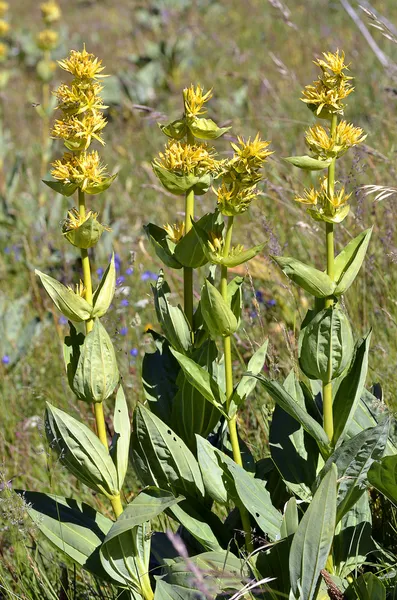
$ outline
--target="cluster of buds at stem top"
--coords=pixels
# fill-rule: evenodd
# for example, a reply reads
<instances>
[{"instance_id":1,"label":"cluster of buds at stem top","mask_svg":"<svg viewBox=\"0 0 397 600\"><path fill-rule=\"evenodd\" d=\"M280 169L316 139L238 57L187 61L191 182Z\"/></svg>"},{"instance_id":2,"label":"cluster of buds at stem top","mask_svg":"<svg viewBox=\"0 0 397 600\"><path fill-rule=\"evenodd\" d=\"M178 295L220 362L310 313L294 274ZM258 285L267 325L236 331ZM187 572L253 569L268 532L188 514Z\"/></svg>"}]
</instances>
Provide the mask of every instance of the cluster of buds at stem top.
<instances>
[{"instance_id":1,"label":"cluster of buds at stem top","mask_svg":"<svg viewBox=\"0 0 397 600\"><path fill-rule=\"evenodd\" d=\"M252 201L257 197L258 193L256 186L263 176L260 171L268 156L273 153L267 149L270 142L261 140L259 132L252 141L249 137L247 141L238 136L238 143L231 143L234 153L233 157L224 165L222 176L222 182L219 188L215 192L217 196L218 209L223 215L230 216L234 216L245 212L249 207Z\"/></svg>"},{"instance_id":2,"label":"cluster of buds at stem top","mask_svg":"<svg viewBox=\"0 0 397 600\"><path fill-rule=\"evenodd\" d=\"M61 19L61 10L58 4L54 0L50 0L41 4L40 5L41 13L45 28L37 34L36 41L37 46L44 55L37 65L37 73L40 79L44 83L49 83L54 75L56 68L56 63L51 58L51 52L57 48L59 44L59 34L57 30L52 27Z\"/></svg>"},{"instance_id":3,"label":"cluster of buds at stem top","mask_svg":"<svg viewBox=\"0 0 397 600\"><path fill-rule=\"evenodd\" d=\"M323 53L323 59L314 62L321 70L321 77L311 85L304 87L302 100L318 117L332 120L329 127L317 124L308 129L305 140L308 147L317 163L314 168L330 168L331 164L346 153L349 149L358 145L366 139L366 135L361 128L355 126L344 120L337 122L338 116L344 114L344 105L343 100L352 93L354 89L350 83L353 78L345 74L348 68L344 61L344 53L337 50L336 53ZM308 212L314 219L331 223L339 223L346 217L350 209L348 202L351 195L346 193L344 187L334 180L334 165L331 176L321 178L317 189L313 187L294 197L296 201L308 206Z\"/></svg>"},{"instance_id":4,"label":"cluster of buds at stem top","mask_svg":"<svg viewBox=\"0 0 397 600\"><path fill-rule=\"evenodd\" d=\"M9 32L10 28L10 24L5 18L6 15L9 8L9 4L4 1L0 1L0 62L5 62L8 56L8 46L4 38L6 38Z\"/></svg>"},{"instance_id":5,"label":"cluster of buds at stem top","mask_svg":"<svg viewBox=\"0 0 397 600\"><path fill-rule=\"evenodd\" d=\"M106 108L100 95L102 90L99 80L104 77L102 62L84 48L82 52L72 50L69 58L59 61L60 67L74 77L70 85L63 82L54 93L58 101L57 107L63 115L54 122L52 136L63 140L67 149L62 158L53 161L51 174L57 181L48 183L54 190L70 195L78 189L89 194L97 194L108 188L114 178L107 175L105 166L101 164L99 153L95 150L89 151L90 144L95 140L103 145L102 132L107 123L102 111ZM65 220L62 229L65 236L74 246L86 249L96 244L105 227L99 223L95 212L83 212L72 209Z\"/></svg>"}]
</instances>

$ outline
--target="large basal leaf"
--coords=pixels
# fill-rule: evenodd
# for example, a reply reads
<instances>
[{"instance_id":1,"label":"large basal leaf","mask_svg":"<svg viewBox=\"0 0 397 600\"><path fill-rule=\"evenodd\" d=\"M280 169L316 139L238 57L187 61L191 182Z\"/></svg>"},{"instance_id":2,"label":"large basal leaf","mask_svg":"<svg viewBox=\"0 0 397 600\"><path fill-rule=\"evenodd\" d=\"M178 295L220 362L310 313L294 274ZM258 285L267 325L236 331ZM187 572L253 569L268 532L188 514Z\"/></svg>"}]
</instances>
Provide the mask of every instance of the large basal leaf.
<instances>
[{"instance_id":1,"label":"large basal leaf","mask_svg":"<svg viewBox=\"0 0 397 600\"><path fill-rule=\"evenodd\" d=\"M128 467L130 441L131 433L131 428L127 402L125 396L122 386L120 385L116 395L113 425L114 429L114 433L110 450L110 454L116 467L119 489L121 490Z\"/></svg>"},{"instance_id":2,"label":"large basal leaf","mask_svg":"<svg viewBox=\"0 0 397 600\"><path fill-rule=\"evenodd\" d=\"M373 462L381 459L384 453L389 431L390 420L386 420L375 427L366 430L339 446L326 462L322 473L319 477L330 469L334 463L337 467L338 476L340 480L338 491L337 506L337 522L351 509L363 493L367 487L367 474L369 469Z\"/></svg>"},{"instance_id":3,"label":"large basal leaf","mask_svg":"<svg viewBox=\"0 0 397 600\"><path fill-rule=\"evenodd\" d=\"M356 503L342 518L337 526L333 544L333 556L334 574L343 579L349 576L353 571L357 571L365 562L369 553L375 551L375 545L372 539L372 517L368 494L363 494Z\"/></svg>"},{"instance_id":4,"label":"large basal leaf","mask_svg":"<svg viewBox=\"0 0 397 600\"><path fill-rule=\"evenodd\" d=\"M368 367L368 360L371 336L371 331L357 346L355 356L349 371L340 384L336 393L333 404L334 426L334 434L333 441L334 445L339 444L343 441L349 429L364 388Z\"/></svg>"},{"instance_id":5,"label":"large basal leaf","mask_svg":"<svg viewBox=\"0 0 397 600\"><path fill-rule=\"evenodd\" d=\"M143 482L148 485L154 485L162 489L170 490L177 495L181 494L190 497L204 497L204 486L199 466L193 454L180 438L165 424L142 404L138 404L134 414L134 423L131 448L132 462Z\"/></svg>"},{"instance_id":6,"label":"large basal leaf","mask_svg":"<svg viewBox=\"0 0 397 600\"><path fill-rule=\"evenodd\" d=\"M332 544L336 523L337 471L336 466L334 464L322 481L302 519L292 541L289 562L290 580L293 593L302 600L312 600L315 596L321 571L325 566Z\"/></svg>"},{"instance_id":7,"label":"large basal leaf","mask_svg":"<svg viewBox=\"0 0 397 600\"><path fill-rule=\"evenodd\" d=\"M361 233L348 244L335 259L335 281L337 281L337 286L335 292L336 295L340 295L346 292L356 277L364 260L372 233L373 227L371 227Z\"/></svg>"},{"instance_id":8,"label":"large basal leaf","mask_svg":"<svg viewBox=\"0 0 397 600\"><path fill-rule=\"evenodd\" d=\"M107 450L90 428L65 412L47 403L45 419L45 428L50 447L56 451L62 464L78 479L91 488L110 497L118 495L119 491L116 468Z\"/></svg>"},{"instance_id":9,"label":"large basal leaf","mask_svg":"<svg viewBox=\"0 0 397 600\"><path fill-rule=\"evenodd\" d=\"M158 580L156 584L156 588L155 593L154 600L206 600L206 598L200 591L179 586L169 584L163 580Z\"/></svg>"},{"instance_id":10,"label":"large basal leaf","mask_svg":"<svg viewBox=\"0 0 397 600\"><path fill-rule=\"evenodd\" d=\"M219 464L217 451L210 442L197 435L196 437L198 462L202 473L205 489L212 499L221 504L225 504L228 502L229 498L228 492L224 482L224 471Z\"/></svg>"},{"instance_id":11,"label":"large basal leaf","mask_svg":"<svg viewBox=\"0 0 397 600\"><path fill-rule=\"evenodd\" d=\"M370 572L362 574L357 580L354 580L346 591L346 596L347 600L386 600L386 589L380 579Z\"/></svg>"},{"instance_id":12,"label":"large basal leaf","mask_svg":"<svg viewBox=\"0 0 397 600\"><path fill-rule=\"evenodd\" d=\"M298 421L293 418L277 404L272 417L269 435L269 443L271 456L285 483L291 491L305 501L310 501L312 495L311 487L316 477L319 454L318 446L314 440L303 428ZM305 400L301 388L294 375L292 370L284 383L284 388L301 408L305 410Z\"/></svg>"},{"instance_id":13,"label":"large basal leaf","mask_svg":"<svg viewBox=\"0 0 397 600\"><path fill-rule=\"evenodd\" d=\"M168 285L165 281L161 270L155 287L152 287L154 297L154 301L157 317L165 333L168 340L172 346L180 352L186 352L192 345L190 326L182 309L180 306L172 306L169 301L170 290Z\"/></svg>"},{"instance_id":14,"label":"large basal leaf","mask_svg":"<svg viewBox=\"0 0 397 600\"><path fill-rule=\"evenodd\" d=\"M108 575L102 566L99 557L99 549L105 537L112 525L112 521L104 516L88 505L74 500L58 496L36 492L18 491L28 505L27 512L40 530L52 543L74 561L90 572L99 577L106 580L110 579Z\"/></svg>"},{"instance_id":15,"label":"large basal leaf","mask_svg":"<svg viewBox=\"0 0 397 600\"><path fill-rule=\"evenodd\" d=\"M374 487L390 500L393 504L397 506L397 455L392 456L386 456L380 461L372 464L368 472L368 479L371 485Z\"/></svg>"},{"instance_id":16,"label":"large basal leaf","mask_svg":"<svg viewBox=\"0 0 397 600\"><path fill-rule=\"evenodd\" d=\"M310 416L306 410L300 406L288 392L278 382L269 380L262 376L258 375L254 377L257 377L274 401L286 412L292 417L314 438L318 445L322 454L328 457L330 440L321 426L314 418Z\"/></svg>"},{"instance_id":17,"label":"large basal leaf","mask_svg":"<svg viewBox=\"0 0 397 600\"><path fill-rule=\"evenodd\" d=\"M231 406L238 407L243 404L249 395L254 389L257 383L256 379L248 377L242 377L233 392L231 400ZM259 347L248 362L247 372L257 376L262 370L265 363L268 345L268 339L266 339L264 343Z\"/></svg>"},{"instance_id":18,"label":"large basal leaf","mask_svg":"<svg viewBox=\"0 0 397 600\"><path fill-rule=\"evenodd\" d=\"M336 285L330 278L328 275L300 261L290 257L273 256L272 257L281 269L289 279L298 285L310 294L318 298L323 298L331 296L334 292Z\"/></svg>"},{"instance_id":19,"label":"large basal leaf","mask_svg":"<svg viewBox=\"0 0 397 600\"><path fill-rule=\"evenodd\" d=\"M197 506L197 511L194 506L185 501L180 504L172 506L169 511L176 520L208 551L215 551L222 550L218 540L211 527L211 522L216 520L215 515L201 506ZM220 521L217 526L222 526Z\"/></svg>"},{"instance_id":20,"label":"large basal leaf","mask_svg":"<svg viewBox=\"0 0 397 600\"><path fill-rule=\"evenodd\" d=\"M153 413L166 423L171 424L173 405L173 400L178 390L176 382L178 374L180 370L179 364L170 351L170 347L168 341L164 337L152 332L156 351L152 353L145 353L142 364L142 380L145 396Z\"/></svg>"}]
</instances>

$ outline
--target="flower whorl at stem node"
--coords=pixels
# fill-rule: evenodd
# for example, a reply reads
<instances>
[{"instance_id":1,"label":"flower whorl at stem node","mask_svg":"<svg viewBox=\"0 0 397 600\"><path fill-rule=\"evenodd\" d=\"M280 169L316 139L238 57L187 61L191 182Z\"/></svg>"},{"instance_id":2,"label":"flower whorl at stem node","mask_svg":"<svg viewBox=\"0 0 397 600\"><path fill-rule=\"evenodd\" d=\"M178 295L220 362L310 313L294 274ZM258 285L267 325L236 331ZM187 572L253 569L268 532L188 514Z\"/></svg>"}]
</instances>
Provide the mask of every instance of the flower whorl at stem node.
<instances>
[{"instance_id":1,"label":"flower whorl at stem node","mask_svg":"<svg viewBox=\"0 0 397 600\"><path fill-rule=\"evenodd\" d=\"M49 0L48 2L44 2L40 4L41 13L44 21L47 25L59 21L61 17L61 10L59 5L54 0Z\"/></svg>"},{"instance_id":2,"label":"flower whorl at stem node","mask_svg":"<svg viewBox=\"0 0 397 600\"><path fill-rule=\"evenodd\" d=\"M353 126L345 121L341 121L337 126L333 136L321 125L315 125L306 132L306 143L315 156L320 159L338 158L344 154L347 150L363 142L367 136L361 128Z\"/></svg>"},{"instance_id":3,"label":"flower whorl at stem node","mask_svg":"<svg viewBox=\"0 0 397 600\"><path fill-rule=\"evenodd\" d=\"M201 143L192 145L185 143L174 141L169 141L163 152L159 153L158 157L154 159L153 164L176 174L188 174L192 173L197 176L207 173L214 175L218 174L222 168L223 162L215 159L215 149L207 144Z\"/></svg>"}]
</instances>

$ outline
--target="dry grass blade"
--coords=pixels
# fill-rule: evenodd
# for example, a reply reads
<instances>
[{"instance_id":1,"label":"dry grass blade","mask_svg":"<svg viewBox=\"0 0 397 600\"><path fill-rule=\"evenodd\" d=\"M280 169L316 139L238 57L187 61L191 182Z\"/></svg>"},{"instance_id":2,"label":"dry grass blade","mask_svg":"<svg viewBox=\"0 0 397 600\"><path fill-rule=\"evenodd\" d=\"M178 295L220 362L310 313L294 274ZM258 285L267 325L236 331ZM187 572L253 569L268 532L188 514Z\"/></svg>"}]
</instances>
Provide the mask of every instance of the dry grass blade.
<instances>
[{"instance_id":1,"label":"dry grass blade","mask_svg":"<svg viewBox=\"0 0 397 600\"><path fill-rule=\"evenodd\" d=\"M376 194L374 201L379 202L388 198L396 194L397 194L397 187L391 187L376 185L365 185L360 188L364 191L365 196L372 194Z\"/></svg>"},{"instance_id":2,"label":"dry grass blade","mask_svg":"<svg viewBox=\"0 0 397 600\"><path fill-rule=\"evenodd\" d=\"M382 16L379 16L367 8L362 5L359 5L360 9L369 17L372 22L368 24L374 28L379 30L385 38L397 44L397 38L395 32L390 29L389 25L385 21Z\"/></svg>"}]
</instances>

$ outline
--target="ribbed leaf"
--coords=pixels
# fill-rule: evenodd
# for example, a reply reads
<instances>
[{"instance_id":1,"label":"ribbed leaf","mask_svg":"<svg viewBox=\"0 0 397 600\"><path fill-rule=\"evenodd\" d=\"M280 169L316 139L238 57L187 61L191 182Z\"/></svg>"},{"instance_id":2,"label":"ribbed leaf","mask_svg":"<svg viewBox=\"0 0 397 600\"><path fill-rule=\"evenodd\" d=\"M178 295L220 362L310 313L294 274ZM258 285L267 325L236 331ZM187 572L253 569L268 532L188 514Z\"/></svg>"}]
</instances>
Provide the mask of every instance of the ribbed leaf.
<instances>
[{"instance_id":1,"label":"ribbed leaf","mask_svg":"<svg viewBox=\"0 0 397 600\"><path fill-rule=\"evenodd\" d=\"M306 291L316 297L321 298L329 297L334 293L336 285L327 274L291 257L272 256L272 257L288 278L301 287Z\"/></svg>"},{"instance_id":2,"label":"ribbed leaf","mask_svg":"<svg viewBox=\"0 0 397 600\"><path fill-rule=\"evenodd\" d=\"M114 254L113 252L111 260L106 270L103 275L100 283L93 295L93 308L92 317L99 317L105 315L113 299L116 285L116 272L114 258Z\"/></svg>"},{"instance_id":3,"label":"ribbed leaf","mask_svg":"<svg viewBox=\"0 0 397 600\"><path fill-rule=\"evenodd\" d=\"M64 316L72 321L79 322L86 321L91 317L92 307L86 300L53 278L37 270L34 272L38 276L46 291L58 309Z\"/></svg>"},{"instance_id":4,"label":"ribbed leaf","mask_svg":"<svg viewBox=\"0 0 397 600\"><path fill-rule=\"evenodd\" d=\"M390 500L394 504L397 506L397 455L392 456L386 456L380 461L372 464L368 472L368 479L371 485L373 486Z\"/></svg>"},{"instance_id":5,"label":"ribbed leaf","mask_svg":"<svg viewBox=\"0 0 397 600\"><path fill-rule=\"evenodd\" d=\"M205 596L201 592L197 590L185 588L180 586L174 585L169 584L163 580L158 580L156 584L156 589L155 593L154 600L206 600Z\"/></svg>"},{"instance_id":6,"label":"ribbed leaf","mask_svg":"<svg viewBox=\"0 0 397 600\"><path fill-rule=\"evenodd\" d=\"M128 467L130 441L131 433L131 428L127 402L125 396L122 386L120 385L116 395L113 424L114 428L114 434L110 450L110 454L116 467L118 479L118 486L121 490Z\"/></svg>"},{"instance_id":7,"label":"ribbed leaf","mask_svg":"<svg viewBox=\"0 0 397 600\"><path fill-rule=\"evenodd\" d=\"M335 279L337 282L337 286L335 291L335 295L342 295L351 286L359 271L364 260L372 233L373 227L372 227L361 233L348 244L335 259Z\"/></svg>"},{"instance_id":8,"label":"ribbed leaf","mask_svg":"<svg viewBox=\"0 0 397 600\"><path fill-rule=\"evenodd\" d=\"M157 318L162 326L168 340L174 348L181 352L186 352L191 346L191 333L189 324L183 311L180 306L173 306L169 303L168 298L170 291L167 283L165 282L163 272L160 273L155 287L152 287Z\"/></svg>"},{"instance_id":9,"label":"ribbed leaf","mask_svg":"<svg viewBox=\"0 0 397 600\"><path fill-rule=\"evenodd\" d=\"M197 445L197 455L204 482L205 489L212 499L221 504L226 504L229 499L228 492L224 482L224 471L219 465L217 452L210 442L197 435L196 437Z\"/></svg>"},{"instance_id":10,"label":"ribbed leaf","mask_svg":"<svg viewBox=\"0 0 397 600\"><path fill-rule=\"evenodd\" d=\"M172 506L169 511L176 520L208 551L217 551L222 549L217 538L211 528L211 521L216 519L216 516L212 513L203 509L202 507L197 507L197 511L192 505L185 501L180 504Z\"/></svg>"}]
</instances>

